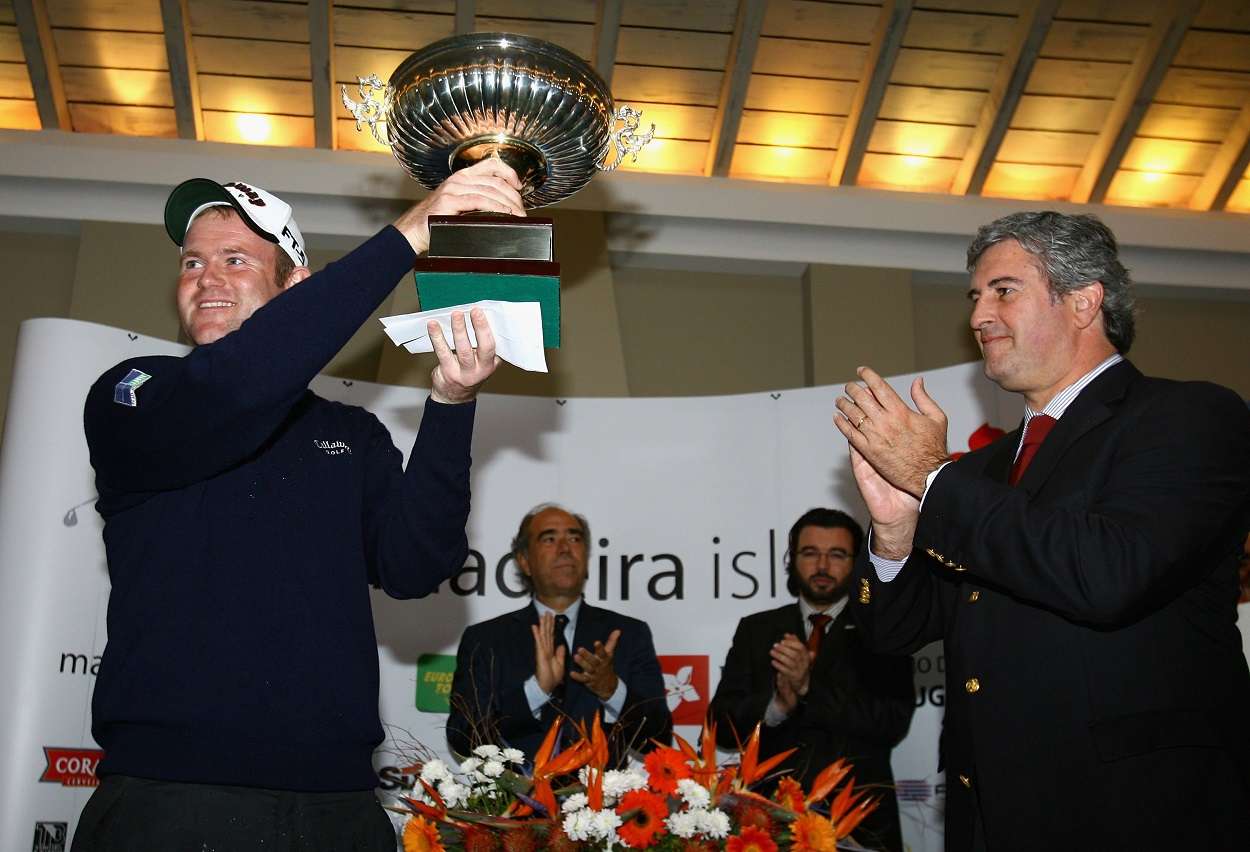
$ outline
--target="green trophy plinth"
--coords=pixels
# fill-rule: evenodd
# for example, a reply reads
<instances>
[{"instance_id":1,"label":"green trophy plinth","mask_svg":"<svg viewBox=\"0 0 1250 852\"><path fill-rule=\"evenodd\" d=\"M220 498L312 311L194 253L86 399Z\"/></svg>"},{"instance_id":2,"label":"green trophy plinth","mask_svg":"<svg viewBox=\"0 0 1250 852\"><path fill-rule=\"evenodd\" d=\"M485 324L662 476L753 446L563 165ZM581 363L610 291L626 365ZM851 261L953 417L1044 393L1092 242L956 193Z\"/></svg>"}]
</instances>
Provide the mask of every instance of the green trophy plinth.
<instances>
[{"instance_id":1,"label":"green trophy plinth","mask_svg":"<svg viewBox=\"0 0 1250 852\"><path fill-rule=\"evenodd\" d=\"M470 214L458 216L430 216L430 251L414 264L416 285L422 311L486 300L540 303L545 348L560 348L560 313L559 264L553 261L552 220L548 218L523 218L482 214Z\"/></svg>"}]
</instances>

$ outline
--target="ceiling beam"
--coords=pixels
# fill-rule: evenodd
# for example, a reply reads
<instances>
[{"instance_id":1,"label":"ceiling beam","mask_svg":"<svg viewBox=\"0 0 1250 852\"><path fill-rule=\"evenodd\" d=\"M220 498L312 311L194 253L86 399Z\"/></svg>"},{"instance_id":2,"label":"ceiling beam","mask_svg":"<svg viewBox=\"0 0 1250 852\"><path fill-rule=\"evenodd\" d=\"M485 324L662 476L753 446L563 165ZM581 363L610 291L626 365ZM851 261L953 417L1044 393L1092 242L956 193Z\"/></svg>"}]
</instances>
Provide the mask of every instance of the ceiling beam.
<instances>
[{"instance_id":1,"label":"ceiling beam","mask_svg":"<svg viewBox=\"0 0 1250 852\"><path fill-rule=\"evenodd\" d=\"M593 56L595 69L610 88L616 57L623 0L599 0L594 36Z\"/></svg>"},{"instance_id":2,"label":"ceiling beam","mask_svg":"<svg viewBox=\"0 0 1250 852\"><path fill-rule=\"evenodd\" d=\"M1243 107L1190 201L1189 206L1193 211L1223 210L1232 194L1250 166L1250 100Z\"/></svg>"},{"instance_id":3,"label":"ceiling beam","mask_svg":"<svg viewBox=\"0 0 1250 852\"><path fill-rule=\"evenodd\" d=\"M766 4L765 0L739 0L737 17L730 45L710 141L704 173L709 176L728 176L764 20Z\"/></svg>"},{"instance_id":4,"label":"ceiling beam","mask_svg":"<svg viewBox=\"0 0 1250 852\"><path fill-rule=\"evenodd\" d=\"M203 121L199 95L197 67L192 42L188 0L160 0L161 11L176 121L179 137L185 139L204 140Z\"/></svg>"},{"instance_id":5,"label":"ceiling beam","mask_svg":"<svg viewBox=\"0 0 1250 852\"><path fill-rule=\"evenodd\" d=\"M1110 185L1159 87L1181 44L1185 34L1201 6L1201 0L1167 0L1160 8L1114 101L1100 133L1075 183L1071 200L1077 203L1101 203L1105 198Z\"/></svg>"},{"instance_id":6,"label":"ceiling beam","mask_svg":"<svg viewBox=\"0 0 1250 852\"><path fill-rule=\"evenodd\" d=\"M1052 22L1059 0L1031 0L1019 16L1015 39L1000 62L999 69L984 103L968 148L952 185L951 193L959 195L979 195L994 162Z\"/></svg>"},{"instance_id":7,"label":"ceiling beam","mask_svg":"<svg viewBox=\"0 0 1250 852\"><path fill-rule=\"evenodd\" d=\"M337 147L337 123L334 110L337 102L334 96L336 80L334 57L334 17L333 0L310 0L308 7L310 46L310 66L313 101L315 144L318 148L333 149Z\"/></svg>"},{"instance_id":8,"label":"ceiling beam","mask_svg":"<svg viewBox=\"0 0 1250 852\"><path fill-rule=\"evenodd\" d=\"M473 33L475 28L476 5L475 0L456 0L455 7L455 35L465 35Z\"/></svg>"},{"instance_id":9,"label":"ceiling beam","mask_svg":"<svg viewBox=\"0 0 1250 852\"><path fill-rule=\"evenodd\" d=\"M850 186L855 184L888 83L903 40L914 4L912 0L887 0L880 15L877 28L869 48L862 76L838 145L828 183L834 186Z\"/></svg>"},{"instance_id":10,"label":"ceiling beam","mask_svg":"<svg viewBox=\"0 0 1250 852\"><path fill-rule=\"evenodd\" d=\"M72 130L72 126L50 24L48 18L45 0L13 0L15 19L42 127L46 129Z\"/></svg>"}]
</instances>

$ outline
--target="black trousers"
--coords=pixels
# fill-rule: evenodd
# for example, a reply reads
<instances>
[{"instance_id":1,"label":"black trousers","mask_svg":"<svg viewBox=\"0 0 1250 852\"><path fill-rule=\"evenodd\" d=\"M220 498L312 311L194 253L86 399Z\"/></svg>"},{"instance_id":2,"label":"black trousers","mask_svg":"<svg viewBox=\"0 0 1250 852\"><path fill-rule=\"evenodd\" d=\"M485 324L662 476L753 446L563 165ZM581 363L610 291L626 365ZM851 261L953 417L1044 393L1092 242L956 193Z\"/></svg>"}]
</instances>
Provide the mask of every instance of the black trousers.
<instances>
[{"instance_id":1,"label":"black trousers","mask_svg":"<svg viewBox=\"0 0 1250 852\"><path fill-rule=\"evenodd\" d=\"M72 852L315 852L395 852L397 841L391 822L371 791L338 793L303 793L239 787L158 781L122 776L106 776L84 807L73 839Z\"/></svg>"}]
</instances>

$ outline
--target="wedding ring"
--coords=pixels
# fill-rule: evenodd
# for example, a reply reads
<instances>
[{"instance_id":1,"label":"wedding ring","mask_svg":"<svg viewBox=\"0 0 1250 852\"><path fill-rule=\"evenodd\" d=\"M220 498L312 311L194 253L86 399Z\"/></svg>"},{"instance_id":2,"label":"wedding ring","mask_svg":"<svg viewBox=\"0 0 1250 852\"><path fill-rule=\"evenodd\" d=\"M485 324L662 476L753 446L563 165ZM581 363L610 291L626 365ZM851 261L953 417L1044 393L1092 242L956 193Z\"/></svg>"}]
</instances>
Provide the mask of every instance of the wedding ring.
<instances>
[{"instance_id":1,"label":"wedding ring","mask_svg":"<svg viewBox=\"0 0 1250 852\"><path fill-rule=\"evenodd\" d=\"M863 425L861 424L868 419L867 415L862 415L858 422L854 425L857 430Z\"/></svg>"}]
</instances>

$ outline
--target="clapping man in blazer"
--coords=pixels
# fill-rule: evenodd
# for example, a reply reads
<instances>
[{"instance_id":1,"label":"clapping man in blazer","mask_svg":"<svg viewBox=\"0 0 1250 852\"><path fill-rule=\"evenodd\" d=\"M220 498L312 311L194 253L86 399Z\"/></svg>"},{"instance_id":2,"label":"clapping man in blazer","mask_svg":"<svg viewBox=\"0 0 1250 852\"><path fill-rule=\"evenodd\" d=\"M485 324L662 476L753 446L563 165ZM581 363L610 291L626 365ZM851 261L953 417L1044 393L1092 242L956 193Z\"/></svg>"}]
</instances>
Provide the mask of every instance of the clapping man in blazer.
<instances>
[{"instance_id":1,"label":"clapping man in blazer","mask_svg":"<svg viewBox=\"0 0 1250 852\"><path fill-rule=\"evenodd\" d=\"M916 410L866 367L838 404L837 426L850 443L852 468L872 519L871 542L855 565L851 608L873 648L902 654L943 638L949 684L942 747L947 780L946 847L959 850L1170 849L1245 850L1250 833L1250 745L1243 733L1250 710L1250 676L1235 622L1238 556L1250 511L1250 413L1235 393L1213 384L1146 378L1125 357L1134 339L1133 289L1111 231L1093 216L1040 212L1009 215L981 228L969 248L971 322L989 380L1024 397L1021 426L989 446L949 461L945 415L918 379L910 389Z\"/></svg>"},{"instance_id":2,"label":"clapping man in blazer","mask_svg":"<svg viewBox=\"0 0 1250 852\"><path fill-rule=\"evenodd\" d=\"M738 624L711 707L721 748L735 749L761 721L761 759L792 748L798 750L780 766L807 787L817 774L838 757L853 762L856 785L868 787L882 798L879 807L855 832L856 839L871 849L902 850L902 843L889 752L906 734L914 708L911 658L879 656L867 650L846 608L852 565L863 541L862 528L850 515L836 509L815 508L804 513L790 529L786 556L787 588L797 601L743 618Z\"/></svg>"},{"instance_id":3,"label":"clapping man in blazer","mask_svg":"<svg viewBox=\"0 0 1250 852\"><path fill-rule=\"evenodd\" d=\"M519 748L531 759L555 719L589 725L597 712L605 724L613 752L613 763L622 760L629 749L650 750L653 740L669 742L672 726L661 673L650 630L644 622L588 604L582 597L588 574L590 532L587 519L553 504L542 504L524 516L512 544L516 563L532 592L532 601L521 609L468 627L461 638L452 689L448 736L452 751L463 755L479 744L492 743Z\"/></svg>"}]
</instances>

